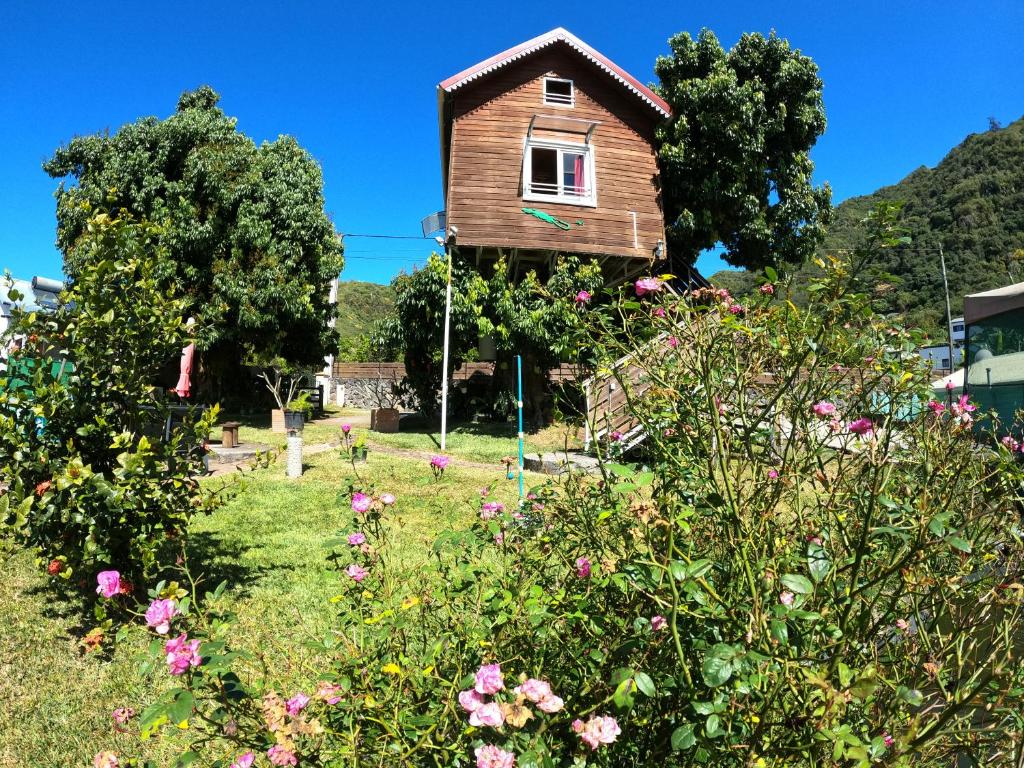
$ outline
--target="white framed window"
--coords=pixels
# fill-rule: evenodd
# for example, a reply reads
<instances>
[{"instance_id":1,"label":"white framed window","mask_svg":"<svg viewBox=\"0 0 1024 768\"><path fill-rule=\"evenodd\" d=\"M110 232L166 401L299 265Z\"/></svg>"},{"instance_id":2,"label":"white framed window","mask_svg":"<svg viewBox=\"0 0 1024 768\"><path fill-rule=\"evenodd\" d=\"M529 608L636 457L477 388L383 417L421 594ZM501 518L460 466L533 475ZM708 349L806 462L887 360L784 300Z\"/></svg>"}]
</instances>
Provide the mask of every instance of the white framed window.
<instances>
[{"instance_id":1,"label":"white framed window","mask_svg":"<svg viewBox=\"0 0 1024 768\"><path fill-rule=\"evenodd\" d=\"M528 139L524 147L523 200L547 201L594 207L597 203L594 167L594 145L569 143L545 140Z\"/></svg>"},{"instance_id":2,"label":"white framed window","mask_svg":"<svg viewBox=\"0 0 1024 768\"><path fill-rule=\"evenodd\" d=\"M544 103L548 105L567 107L574 107L575 103L575 94L573 81L568 79L549 77L544 77Z\"/></svg>"}]
</instances>

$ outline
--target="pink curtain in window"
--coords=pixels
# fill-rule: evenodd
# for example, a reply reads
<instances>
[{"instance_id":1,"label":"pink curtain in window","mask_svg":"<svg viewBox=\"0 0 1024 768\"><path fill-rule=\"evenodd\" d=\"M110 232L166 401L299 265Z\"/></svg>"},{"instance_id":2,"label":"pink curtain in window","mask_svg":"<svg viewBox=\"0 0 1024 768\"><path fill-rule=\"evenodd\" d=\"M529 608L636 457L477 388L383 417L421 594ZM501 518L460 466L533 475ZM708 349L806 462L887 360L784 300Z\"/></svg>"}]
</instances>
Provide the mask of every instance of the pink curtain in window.
<instances>
[{"instance_id":1,"label":"pink curtain in window","mask_svg":"<svg viewBox=\"0 0 1024 768\"><path fill-rule=\"evenodd\" d=\"M584 164L584 157L581 155L577 155L574 160L574 166L575 188L576 194L583 196L585 193Z\"/></svg>"}]
</instances>

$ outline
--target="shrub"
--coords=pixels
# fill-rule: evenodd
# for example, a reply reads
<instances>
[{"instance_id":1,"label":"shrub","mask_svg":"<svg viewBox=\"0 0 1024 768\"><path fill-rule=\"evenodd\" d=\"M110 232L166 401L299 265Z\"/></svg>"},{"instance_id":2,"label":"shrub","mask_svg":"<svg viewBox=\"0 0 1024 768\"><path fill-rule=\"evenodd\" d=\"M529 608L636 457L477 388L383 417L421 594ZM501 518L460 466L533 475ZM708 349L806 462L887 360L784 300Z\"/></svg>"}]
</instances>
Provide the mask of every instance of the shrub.
<instances>
[{"instance_id":1,"label":"shrub","mask_svg":"<svg viewBox=\"0 0 1024 768\"><path fill-rule=\"evenodd\" d=\"M191 514L212 508L213 498L200 489L196 477L203 469L203 444L216 412L188 412L166 438L164 431L170 412L167 396L156 387L161 369L178 357L187 342L181 301L158 287L153 270L154 226L101 214L94 215L76 249L89 252L83 268L52 313L17 314L6 336L24 339L23 348L10 354L0 378L0 479L7 491L0 497L0 525L38 553L39 563L52 575L95 586L95 573L109 567L120 572L126 584L152 573L160 543L184 532Z\"/></svg>"},{"instance_id":2,"label":"shrub","mask_svg":"<svg viewBox=\"0 0 1024 768\"><path fill-rule=\"evenodd\" d=\"M627 351L634 361L615 373L646 436L643 466L602 461L600 477L574 476L536 490L519 509L506 509L482 495L475 525L437 537L431 569L413 571L388 551L401 515L373 489L352 488L348 521L332 545L344 585L338 631L317 648L323 659L321 680L311 680L301 696L331 693L290 714L271 674L236 657L231 627L220 618L190 617L204 638L199 666L185 670L180 689L142 718L149 729L185 696L210 757L224 762L248 750L277 762L285 751L303 765L360 764L431 766L711 765L715 766L926 765L1019 760L1023 682L1016 660L1022 627L1022 545L1017 494L1023 476L1011 443L980 446L971 438L975 414L968 401L930 402L927 372L910 350L912 336L888 326L850 286L841 264L823 264L827 277L810 289L810 307L798 310L773 280L745 307L723 291L704 291L686 302L666 295L660 279L648 278L606 314L594 310L589 321L606 370Z\"/></svg>"}]
</instances>

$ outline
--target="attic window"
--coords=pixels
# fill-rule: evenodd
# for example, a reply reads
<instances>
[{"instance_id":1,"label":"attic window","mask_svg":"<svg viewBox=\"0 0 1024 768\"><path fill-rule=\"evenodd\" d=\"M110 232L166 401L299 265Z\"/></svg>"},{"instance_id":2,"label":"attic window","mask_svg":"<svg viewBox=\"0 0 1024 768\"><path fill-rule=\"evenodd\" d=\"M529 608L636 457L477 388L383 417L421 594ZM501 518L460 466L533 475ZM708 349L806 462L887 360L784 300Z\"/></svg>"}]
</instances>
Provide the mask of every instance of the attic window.
<instances>
[{"instance_id":1,"label":"attic window","mask_svg":"<svg viewBox=\"0 0 1024 768\"><path fill-rule=\"evenodd\" d=\"M548 77L544 79L544 103L550 105L570 107L574 107L574 85L572 80L553 78Z\"/></svg>"}]
</instances>

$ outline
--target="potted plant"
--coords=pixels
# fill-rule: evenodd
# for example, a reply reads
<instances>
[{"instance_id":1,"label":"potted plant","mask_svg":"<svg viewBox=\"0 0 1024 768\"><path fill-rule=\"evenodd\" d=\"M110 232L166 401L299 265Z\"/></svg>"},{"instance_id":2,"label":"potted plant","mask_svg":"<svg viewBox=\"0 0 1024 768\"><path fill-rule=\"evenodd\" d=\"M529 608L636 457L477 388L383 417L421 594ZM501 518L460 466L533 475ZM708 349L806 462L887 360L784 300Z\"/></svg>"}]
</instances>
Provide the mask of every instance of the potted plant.
<instances>
[{"instance_id":1,"label":"potted plant","mask_svg":"<svg viewBox=\"0 0 1024 768\"><path fill-rule=\"evenodd\" d=\"M313 408L309 391L303 391L288 401L283 409L284 427L286 431L302 431L304 427L304 422L311 416Z\"/></svg>"},{"instance_id":2,"label":"potted plant","mask_svg":"<svg viewBox=\"0 0 1024 768\"><path fill-rule=\"evenodd\" d=\"M368 449L367 444L367 438L365 434L359 434L356 438L352 446L352 462L366 463L367 458Z\"/></svg>"},{"instance_id":3,"label":"potted plant","mask_svg":"<svg viewBox=\"0 0 1024 768\"><path fill-rule=\"evenodd\" d=\"M292 366L281 357L266 359L260 359L250 363L257 367L258 375L270 392L277 406L271 413L271 430L277 433L302 429L306 415L306 411L311 410L308 393L300 393L297 397L296 392L303 380L303 376L295 372Z\"/></svg>"},{"instance_id":4,"label":"potted plant","mask_svg":"<svg viewBox=\"0 0 1024 768\"><path fill-rule=\"evenodd\" d=\"M341 428L343 437L342 455L348 458L353 464L357 462L364 463L366 462L368 450L367 443L367 438L365 434L353 435L350 424L343 424Z\"/></svg>"}]
</instances>

